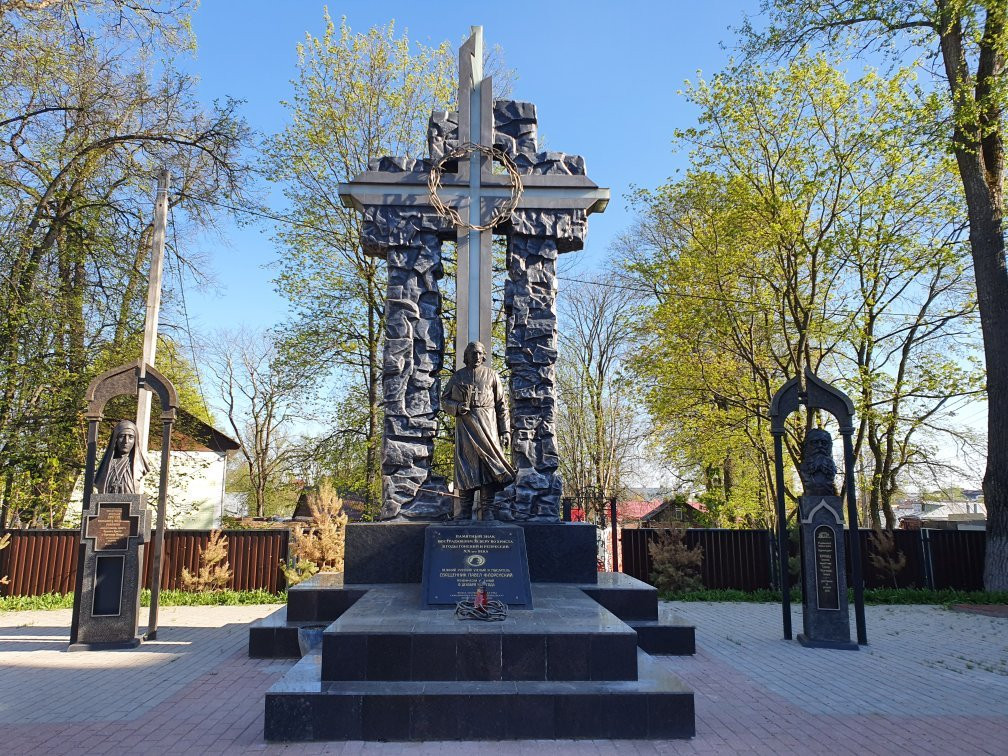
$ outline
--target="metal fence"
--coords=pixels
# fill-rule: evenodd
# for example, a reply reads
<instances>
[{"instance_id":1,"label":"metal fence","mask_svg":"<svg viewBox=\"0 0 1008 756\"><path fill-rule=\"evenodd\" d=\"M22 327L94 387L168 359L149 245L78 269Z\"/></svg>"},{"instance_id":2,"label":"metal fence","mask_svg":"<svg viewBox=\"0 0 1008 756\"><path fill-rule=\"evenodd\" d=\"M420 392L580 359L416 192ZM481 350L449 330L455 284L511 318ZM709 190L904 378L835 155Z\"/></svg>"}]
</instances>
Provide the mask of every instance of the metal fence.
<instances>
[{"instance_id":1,"label":"metal fence","mask_svg":"<svg viewBox=\"0 0 1008 756\"><path fill-rule=\"evenodd\" d=\"M871 530L860 530L862 567L866 588L886 587L982 590L985 552L985 531L920 530L894 530L895 547L906 559L906 565L893 577L871 565ZM9 585L0 588L2 595L22 596L71 592L74 586L80 530L11 530L11 545L0 552L0 576L9 576ZM700 576L706 588L750 591L775 587L775 540L767 530L690 529L686 531L687 546L699 545L704 553ZM290 531L283 529L265 530L227 530L228 561L232 571L231 589L281 591L285 585L278 563L288 560ZM166 530L165 549L162 565L162 589L181 589L182 568L197 572L201 553L210 537L210 530ZM621 535L621 572L649 582L652 565L647 546L663 529L623 529ZM145 549L144 584L149 586L153 548ZM797 541L790 543L791 557L798 553ZM850 576L850 552L847 548L847 567Z\"/></svg>"},{"instance_id":2,"label":"metal fence","mask_svg":"<svg viewBox=\"0 0 1008 756\"><path fill-rule=\"evenodd\" d=\"M6 575L10 582L0 589L5 596L29 596L50 593L67 593L73 591L76 575L80 531L76 529L62 530L10 530L11 544L0 552L0 576ZM228 562L232 571L229 587L235 590L264 590L275 592L284 589L285 583L279 568L280 561L287 561L289 550L289 531L285 529L222 531L228 540ZM198 571L200 557L210 537L210 530L166 530L161 573L161 589L180 589L183 567L193 573ZM152 545L144 549L144 585L149 587L153 557Z\"/></svg>"},{"instance_id":3,"label":"metal fence","mask_svg":"<svg viewBox=\"0 0 1008 756\"><path fill-rule=\"evenodd\" d=\"M687 529L685 539L686 546L700 546L703 550L704 558L701 564L701 578L705 587L713 589L738 589L748 591L772 587L769 532L764 530ZM649 583L653 563L647 545L668 529L622 529L621 534L621 572Z\"/></svg>"},{"instance_id":4,"label":"metal fence","mask_svg":"<svg viewBox=\"0 0 1008 756\"><path fill-rule=\"evenodd\" d=\"M917 530L893 530L896 555L901 554L907 562L895 575L872 564L871 557L876 551L871 538L872 530L862 529L858 533L861 542L862 570L866 588L884 587L982 590L986 539L985 531ZM701 545L704 556L701 568L701 578L705 588L751 590L774 588L776 582L776 540L768 530L687 529L685 539L686 546ZM650 581L653 562L646 546L667 529L623 529L621 536L621 566L623 572L646 582ZM797 539L789 543L789 555L795 557L799 552ZM851 574L850 551L846 548L847 575Z\"/></svg>"}]
</instances>

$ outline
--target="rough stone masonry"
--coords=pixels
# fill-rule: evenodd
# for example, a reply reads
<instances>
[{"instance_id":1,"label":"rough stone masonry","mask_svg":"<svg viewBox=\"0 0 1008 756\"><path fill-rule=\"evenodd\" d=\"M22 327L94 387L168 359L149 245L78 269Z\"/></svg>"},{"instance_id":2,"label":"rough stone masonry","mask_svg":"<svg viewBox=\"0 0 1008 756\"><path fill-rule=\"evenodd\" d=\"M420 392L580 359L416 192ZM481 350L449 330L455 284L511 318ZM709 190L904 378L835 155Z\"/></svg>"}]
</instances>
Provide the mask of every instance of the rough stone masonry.
<instances>
[{"instance_id":1,"label":"rough stone masonry","mask_svg":"<svg viewBox=\"0 0 1008 756\"><path fill-rule=\"evenodd\" d=\"M443 276L441 242L455 238L456 229L430 205L426 184L432 165L459 145L457 112L437 112L431 115L428 132L429 159L386 157L373 161L367 171L339 189L344 203L363 212L363 247L371 254L384 256L389 263L383 380L385 418L382 451L382 518L443 519L452 509L445 481L432 471L433 447L440 411L440 373L443 367L444 331L439 281ZM499 494L495 503L503 519L559 521L562 486L555 435L557 334L556 302L557 290L556 265L558 254L583 248L589 211L604 209L609 193L587 180L583 158L558 152L538 152L536 108L530 103L496 99L492 106L493 145L511 157L523 179L524 195L510 217L493 230L507 237L507 271L504 298L507 331L505 357L510 379L513 424L512 451L517 472L515 481ZM446 165L448 190L459 192L448 177L453 166Z\"/></svg>"}]
</instances>

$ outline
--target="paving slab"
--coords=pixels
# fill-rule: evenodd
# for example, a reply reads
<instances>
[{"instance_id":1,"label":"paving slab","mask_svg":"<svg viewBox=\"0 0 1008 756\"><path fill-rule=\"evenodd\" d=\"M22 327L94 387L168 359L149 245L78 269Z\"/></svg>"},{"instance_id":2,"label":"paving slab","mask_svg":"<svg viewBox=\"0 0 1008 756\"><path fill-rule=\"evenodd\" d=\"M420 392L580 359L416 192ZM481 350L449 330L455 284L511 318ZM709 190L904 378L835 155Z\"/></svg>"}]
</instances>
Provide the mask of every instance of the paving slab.
<instances>
[{"instance_id":1,"label":"paving slab","mask_svg":"<svg viewBox=\"0 0 1008 756\"><path fill-rule=\"evenodd\" d=\"M695 657L659 656L658 661L696 692L697 736L687 741L523 741L494 744L495 754L715 754L738 753L795 754L1005 754L1008 748L1008 619L950 611L936 607L867 607L868 646L856 652L810 649L782 640L779 605L662 603L664 607L697 626ZM487 743L373 743L351 742L268 745L262 741L264 693L293 666L294 660L260 660L247 658L248 623L275 611L276 606L247 607L168 607L161 610L158 642L135 650L68 654L70 610L0 613L0 748L4 754L186 753L467 754L488 748ZM796 607L792 625L800 627L800 611Z\"/></svg>"}]
</instances>

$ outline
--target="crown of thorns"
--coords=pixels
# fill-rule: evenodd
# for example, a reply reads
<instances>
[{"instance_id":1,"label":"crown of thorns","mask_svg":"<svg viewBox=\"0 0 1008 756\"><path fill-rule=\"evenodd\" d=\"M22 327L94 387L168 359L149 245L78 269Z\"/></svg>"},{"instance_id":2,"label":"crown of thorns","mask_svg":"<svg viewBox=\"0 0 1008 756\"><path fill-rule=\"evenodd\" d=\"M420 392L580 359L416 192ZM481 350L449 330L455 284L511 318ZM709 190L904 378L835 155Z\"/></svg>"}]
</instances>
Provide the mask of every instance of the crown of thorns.
<instances>
[{"instance_id":1,"label":"crown of thorns","mask_svg":"<svg viewBox=\"0 0 1008 756\"><path fill-rule=\"evenodd\" d=\"M520 175L514 162L502 149L467 142L441 157L432 167L429 176L428 185L431 204L440 215L449 219L458 227L479 231L489 230L509 217L517 207L522 193L522 184ZM511 178L511 196L494 213L485 224L474 225L464 221L458 211L441 200L438 191L441 187L441 180L445 163L466 158L477 152L500 163Z\"/></svg>"}]
</instances>

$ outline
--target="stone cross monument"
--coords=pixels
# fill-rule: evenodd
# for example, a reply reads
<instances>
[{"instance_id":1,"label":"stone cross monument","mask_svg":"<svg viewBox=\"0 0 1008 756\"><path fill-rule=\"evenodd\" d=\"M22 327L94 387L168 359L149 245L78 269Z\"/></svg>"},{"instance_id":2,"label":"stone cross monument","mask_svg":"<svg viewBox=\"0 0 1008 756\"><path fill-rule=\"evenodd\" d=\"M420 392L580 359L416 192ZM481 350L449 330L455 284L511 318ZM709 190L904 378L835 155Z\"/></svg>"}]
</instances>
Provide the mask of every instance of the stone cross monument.
<instances>
[{"instance_id":1,"label":"stone cross monument","mask_svg":"<svg viewBox=\"0 0 1008 756\"><path fill-rule=\"evenodd\" d=\"M503 495L505 515L518 520L558 520L561 490L555 441L556 255L583 247L589 213L604 211L610 192L587 179L583 157L554 152L538 152L536 110L532 103L492 99L492 78L482 76L482 27L473 27L469 40L459 50L458 112L433 112L428 129L429 159L385 157L372 161L368 170L338 188L342 202L363 214L362 244L367 252L387 258L388 282L383 370L384 422L382 456L382 518L438 519L451 510L443 481L431 475L432 446L440 409L439 378L443 360L444 338L438 282L443 276L441 243L454 239L458 254L456 362L459 367L466 343L479 340L490 354L492 233L507 235L508 277L503 298L507 324L506 360L510 376L516 480ZM492 173L494 161L504 164L506 174Z\"/></svg>"}]
</instances>

